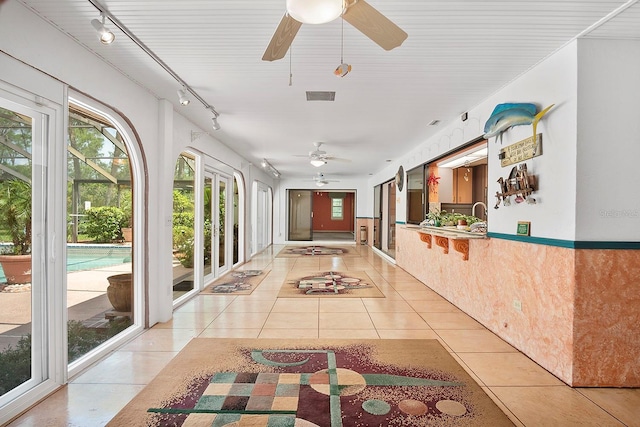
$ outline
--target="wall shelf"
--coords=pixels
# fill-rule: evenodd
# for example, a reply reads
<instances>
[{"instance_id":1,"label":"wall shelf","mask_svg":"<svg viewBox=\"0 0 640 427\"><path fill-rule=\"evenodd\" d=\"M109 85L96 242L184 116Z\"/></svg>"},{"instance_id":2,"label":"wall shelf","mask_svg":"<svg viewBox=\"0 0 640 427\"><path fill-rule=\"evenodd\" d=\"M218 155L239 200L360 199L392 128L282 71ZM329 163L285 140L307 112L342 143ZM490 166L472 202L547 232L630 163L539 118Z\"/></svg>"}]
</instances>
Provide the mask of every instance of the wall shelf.
<instances>
[{"instance_id":1,"label":"wall shelf","mask_svg":"<svg viewBox=\"0 0 640 427\"><path fill-rule=\"evenodd\" d=\"M435 240L435 244L443 249L444 254L449 254L449 241L451 240L454 251L461 253L463 261L468 261L469 257L469 239L483 239L487 238L486 233L472 233L465 231L454 229L438 227L428 227L406 226L407 229L412 229L418 232L420 240L426 243L428 248L432 249L432 241Z\"/></svg>"}]
</instances>

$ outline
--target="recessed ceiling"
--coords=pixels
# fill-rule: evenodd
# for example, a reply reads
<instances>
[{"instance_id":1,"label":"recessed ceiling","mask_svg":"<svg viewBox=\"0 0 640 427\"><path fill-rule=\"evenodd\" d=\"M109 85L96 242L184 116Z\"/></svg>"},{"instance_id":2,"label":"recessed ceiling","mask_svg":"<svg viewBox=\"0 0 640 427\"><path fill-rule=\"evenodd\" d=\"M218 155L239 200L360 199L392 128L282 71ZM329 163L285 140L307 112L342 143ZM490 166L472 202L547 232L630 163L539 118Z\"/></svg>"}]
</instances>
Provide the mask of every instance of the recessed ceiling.
<instances>
[{"instance_id":1,"label":"recessed ceiling","mask_svg":"<svg viewBox=\"0 0 640 427\"><path fill-rule=\"evenodd\" d=\"M220 130L210 134L257 165L264 157L286 177L309 177L309 160L299 156L313 149L313 141L325 141L323 147L337 157L351 159L349 164L330 162L321 168L326 175L366 176L387 166L386 161L414 149L440 129L428 124L437 118L446 124L471 108L577 36L640 39L640 8L636 1L581 1L575 0L482 2L478 1L372 0L367 1L409 34L402 46L386 52L350 25L344 25L343 40L341 19L322 25L302 25L289 52L282 60L270 62L260 60L284 12L284 0L101 0L101 4L220 113ZM127 37L113 27L117 40L110 46L100 45L90 21L100 15L89 0L17 0L158 97L174 101L176 110L209 132L212 115L195 101L185 108L179 105L176 92L181 86ZM307 102L306 91L337 92L334 102ZM341 54L353 70L341 79L332 73L341 62Z\"/></svg>"}]
</instances>

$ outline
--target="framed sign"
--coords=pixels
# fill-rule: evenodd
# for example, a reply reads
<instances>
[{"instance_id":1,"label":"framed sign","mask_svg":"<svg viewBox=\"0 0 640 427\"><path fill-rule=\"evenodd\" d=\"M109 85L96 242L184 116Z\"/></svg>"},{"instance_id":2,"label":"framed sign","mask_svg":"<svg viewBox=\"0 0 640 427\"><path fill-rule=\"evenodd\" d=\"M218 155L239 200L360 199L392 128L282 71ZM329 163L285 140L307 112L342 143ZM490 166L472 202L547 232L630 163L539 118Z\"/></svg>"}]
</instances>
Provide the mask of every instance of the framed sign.
<instances>
[{"instance_id":1,"label":"framed sign","mask_svg":"<svg viewBox=\"0 0 640 427\"><path fill-rule=\"evenodd\" d=\"M517 226L517 235L525 236L529 236L530 234L530 222L520 221L518 221Z\"/></svg>"},{"instance_id":2,"label":"framed sign","mask_svg":"<svg viewBox=\"0 0 640 427\"><path fill-rule=\"evenodd\" d=\"M542 155L542 134L536 134L536 140L534 141L533 136L520 141L500 149L499 158L501 163L501 167L505 167L514 164Z\"/></svg>"}]
</instances>

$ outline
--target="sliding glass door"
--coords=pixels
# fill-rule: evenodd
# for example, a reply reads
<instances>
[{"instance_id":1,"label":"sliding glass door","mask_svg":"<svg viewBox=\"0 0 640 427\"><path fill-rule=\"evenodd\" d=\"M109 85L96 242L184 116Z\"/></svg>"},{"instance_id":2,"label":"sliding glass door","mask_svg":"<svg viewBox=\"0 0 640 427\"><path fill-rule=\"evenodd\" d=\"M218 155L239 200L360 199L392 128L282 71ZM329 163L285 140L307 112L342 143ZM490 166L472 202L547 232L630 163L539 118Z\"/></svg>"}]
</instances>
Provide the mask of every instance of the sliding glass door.
<instances>
[{"instance_id":1,"label":"sliding glass door","mask_svg":"<svg viewBox=\"0 0 640 427\"><path fill-rule=\"evenodd\" d=\"M47 301L60 291L53 282L46 286L47 276L46 206L48 202L48 182L47 177L49 125L53 119L36 105L32 105L12 102L3 97L4 93L0 89L0 243L2 256L0 258L0 408L50 378L51 362L49 358L52 345L48 338L53 316Z\"/></svg>"}]
</instances>

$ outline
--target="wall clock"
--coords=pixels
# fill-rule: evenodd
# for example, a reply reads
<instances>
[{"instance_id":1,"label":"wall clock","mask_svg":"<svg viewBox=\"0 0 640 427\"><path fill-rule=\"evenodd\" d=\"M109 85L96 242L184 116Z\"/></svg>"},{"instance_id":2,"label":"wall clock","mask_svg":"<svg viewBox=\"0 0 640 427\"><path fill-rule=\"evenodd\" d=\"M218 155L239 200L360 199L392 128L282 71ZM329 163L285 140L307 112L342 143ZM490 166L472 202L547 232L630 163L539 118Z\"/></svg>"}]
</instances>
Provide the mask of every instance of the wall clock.
<instances>
[{"instance_id":1,"label":"wall clock","mask_svg":"<svg viewBox=\"0 0 640 427\"><path fill-rule=\"evenodd\" d=\"M396 174L395 178L395 182L399 192L403 190L404 180L404 170L402 166L400 166Z\"/></svg>"}]
</instances>

